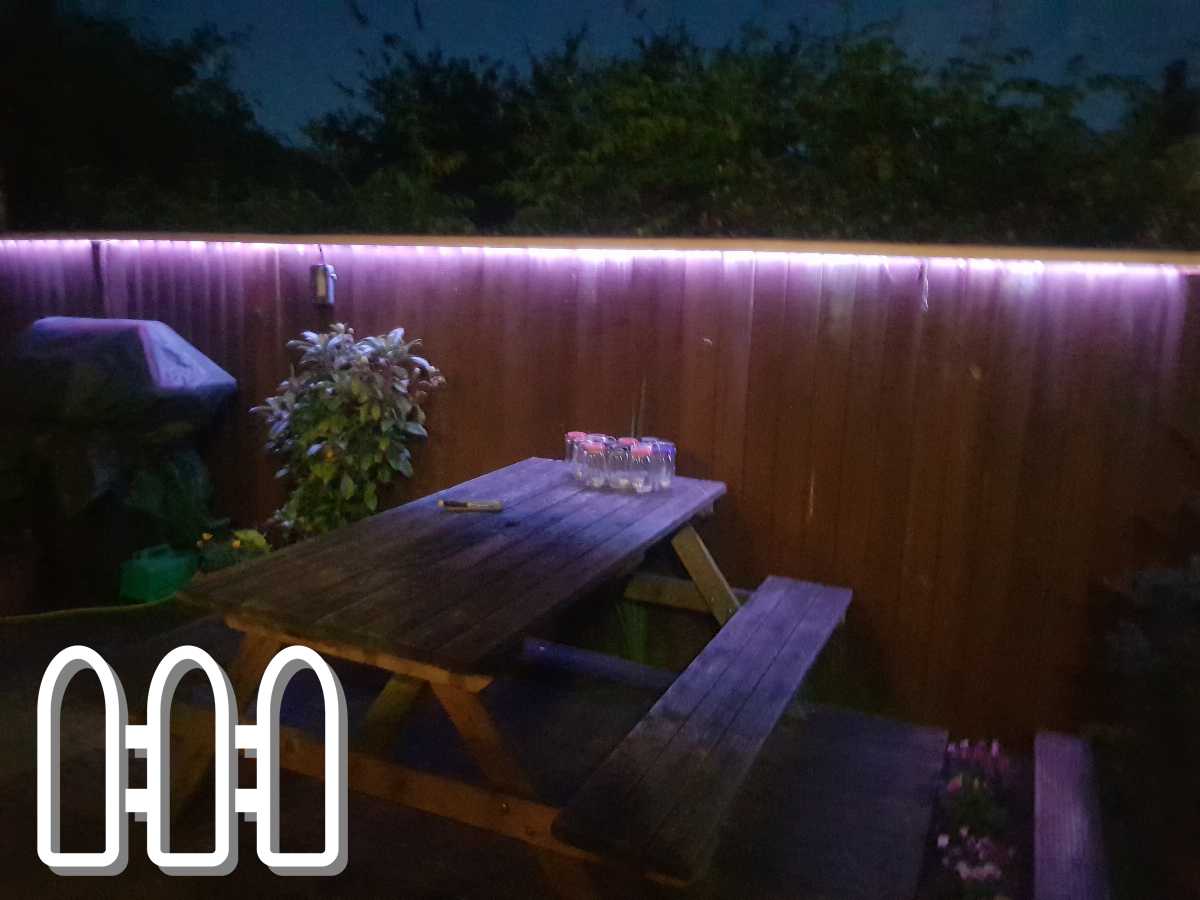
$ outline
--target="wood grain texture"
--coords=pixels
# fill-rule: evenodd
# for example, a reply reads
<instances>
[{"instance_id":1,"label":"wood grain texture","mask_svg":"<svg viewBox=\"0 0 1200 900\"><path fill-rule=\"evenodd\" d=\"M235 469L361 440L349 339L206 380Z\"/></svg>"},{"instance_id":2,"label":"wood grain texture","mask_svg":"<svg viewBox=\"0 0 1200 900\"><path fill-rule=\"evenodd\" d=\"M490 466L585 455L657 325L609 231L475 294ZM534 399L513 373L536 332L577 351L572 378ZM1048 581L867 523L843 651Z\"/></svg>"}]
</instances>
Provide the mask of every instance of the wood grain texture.
<instances>
[{"instance_id":1,"label":"wood grain texture","mask_svg":"<svg viewBox=\"0 0 1200 900\"><path fill-rule=\"evenodd\" d=\"M1098 797L1094 782L1095 774L1090 748L1080 739L1058 733L1040 733L1035 740L1034 900L1108 900L1109 887Z\"/></svg>"},{"instance_id":2,"label":"wood grain texture","mask_svg":"<svg viewBox=\"0 0 1200 900\"><path fill-rule=\"evenodd\" d=\"M703 873L716 841L723 818L760 750L850 603L850 591L773 577L757 590L590 778L555 822L555 834L584 848L627 858L640 867L689 882Z\"/></svg>"},{"instance_id":3,"label":"wood grain texture","mask_svg":"<svg viewBox=\"0 0 1200 900\"><path fill-rule=\"evenodd\" d=\"M274 461L261 454L263 427L246 412L288 374L287 337L337 318L367 335L404 324L448 375L449 387L430 404L430 442L415 449L417 477L383 498L386 506L422 497L529 456L555 457L568 427L676 437L682 474L720 479L730 492L703 536L732 583L753 584L773 573L850 585L857 595L848 630L855 660L882 680L887 708L911 719L1022 740L1039 727L1067 728L1078 721L1088 630L1088 583L1160 562L1164 549L1140 522L1159 520L1199 486L1200 280L1184 268L1195 255L781 242L539 238L182 236L137 235L111 240L0 240L0 325L7 334L46 314L137 316L164 320L239 379L240 394L204 442L216 486L216 511L248 526L266 519L284 497ZM308 302L307 268L322 256L339 271L339 302L331 313ZM353 590L330 548L319 577L328 590ZM387 556L387 544L364 546L357 551ZM1032 696L1022 686L1031 678L1043 687Z\"/></svg>"},{"instance_id":4,"label":"wood grain texture","mask_svg":"<svg viewBox=\"0 0 1200 900\"><path fill-rule=\"evenodd\" d=\"M307 644L319 650L439 684L475 689L462 676L477 677L490 656L516 644L537 621L609 578L623 573L647 548L678 529L724 493L723 484L682 478L668 491L642 496L583 490L562 462L531 458L446 491L379 514L354 525L244 566L193 582L180 596L189 604L223 611L231 627ZM437 507L438 499L502 499L503 512L482 514L451 513Z\"/></svg>"},{"instance_id":5,"label":"wood grain texture","mask_svg":"<svg viewBox=\"0 0 1200 900\"><path fill-rule=\"evenodd\" d=\"M672 540L672 546L690 576L692 581L718 623L724 624L735 614L740 605L740 601L706 546L694 528L689 525L677 531Z\"/></svg>"}]
</instances>

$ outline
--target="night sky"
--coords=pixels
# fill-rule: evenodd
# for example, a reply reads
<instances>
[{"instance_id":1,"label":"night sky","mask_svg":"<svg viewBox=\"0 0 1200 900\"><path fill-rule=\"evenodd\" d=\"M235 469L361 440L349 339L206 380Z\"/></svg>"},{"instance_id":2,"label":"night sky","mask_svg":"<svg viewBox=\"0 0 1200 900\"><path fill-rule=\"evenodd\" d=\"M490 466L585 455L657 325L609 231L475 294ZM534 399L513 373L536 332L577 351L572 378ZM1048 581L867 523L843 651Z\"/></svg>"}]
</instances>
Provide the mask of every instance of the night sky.
<instances>
[{"instance_id":1,"label":"night sky","mask_svg":"<svg viewBox=\"0 0 1200 900\"><path fill-rule=\"evenodd\" d=\"M81 0L84 10L113 12L133 20L140 30L166 38L185 35L205 21L245 36L236 58L235 82L255 104L260 120L270 129L300 141L299 127L309 118L344 102L333 80L353 83L362 66L355 49L376 50L383 30L401 34L418 51L438 47L453 55L485 54L521 64L528 48L536 52L555 47L569 30L588 25L591 49L597 53L623 52L637 33L682 21L703 44L718 45L737 35L739 24L751 19L773 31L790 21L805 22L816 31L837 31L846 25L842 2L831 0L638 0L649 11L643 24L626 13L620 0L419 0L424 29L417 30L411 0L362 0L357 4L371 23L360 28L343 0ZM986 33L998 6L998 28L992 29L996 49L1023 46L1035 52L1034 76L1058 78L1073 55L1086 55L1091 70L1141 75L1155 80L1167 61L1186 56L1200 70L1200 0L858 0L852 4L854 24L897 18L901 42L931 59L956 53L961 36ZM1104 125L1104 110L1093 112L1095 124Z\"/></svg>"}]
</instances>

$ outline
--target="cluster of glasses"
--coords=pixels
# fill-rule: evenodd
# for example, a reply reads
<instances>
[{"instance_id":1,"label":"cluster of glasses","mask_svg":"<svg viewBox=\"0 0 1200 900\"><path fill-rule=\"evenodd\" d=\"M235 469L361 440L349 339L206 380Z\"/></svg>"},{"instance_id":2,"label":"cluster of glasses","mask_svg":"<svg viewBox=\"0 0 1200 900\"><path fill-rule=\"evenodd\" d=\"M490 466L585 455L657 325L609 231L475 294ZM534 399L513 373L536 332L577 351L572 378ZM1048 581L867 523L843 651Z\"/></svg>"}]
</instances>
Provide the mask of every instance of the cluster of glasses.
<instances>
[{"instance_id":1,"label":"cluster of glasses","mask_svg":"<svg viewBox=\"0 0 1200 900\"><path fill-rule=\"evenodd\" d=\"M623 491L641 494L670 488L675 472L676 448L673 442L654 437L627 437L615 438L609 435L572 431L565 435L565 459L574 477L590 488Z\"/></svg>"}]
</instances>

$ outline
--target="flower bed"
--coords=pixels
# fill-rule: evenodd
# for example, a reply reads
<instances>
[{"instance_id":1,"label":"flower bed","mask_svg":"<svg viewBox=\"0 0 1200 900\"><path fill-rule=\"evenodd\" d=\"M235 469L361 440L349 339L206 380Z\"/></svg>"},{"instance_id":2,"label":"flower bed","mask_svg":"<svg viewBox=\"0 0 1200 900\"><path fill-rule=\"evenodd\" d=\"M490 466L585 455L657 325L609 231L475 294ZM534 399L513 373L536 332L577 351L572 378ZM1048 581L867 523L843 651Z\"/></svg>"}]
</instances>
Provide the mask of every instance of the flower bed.
<instances>
[{"instance_id":1,"label":"flower bed","mask_svg":"<svg viewBox=\"0 0 1200 900\"><path fill-rule=\"evenodd\" d=\"M1028 895L1031 789L1024 767L1003 751L998 741L963 741L948 744L945 763L940 784L920 898L924 900L1013 900Z\"/></svg>"}]
</instances>

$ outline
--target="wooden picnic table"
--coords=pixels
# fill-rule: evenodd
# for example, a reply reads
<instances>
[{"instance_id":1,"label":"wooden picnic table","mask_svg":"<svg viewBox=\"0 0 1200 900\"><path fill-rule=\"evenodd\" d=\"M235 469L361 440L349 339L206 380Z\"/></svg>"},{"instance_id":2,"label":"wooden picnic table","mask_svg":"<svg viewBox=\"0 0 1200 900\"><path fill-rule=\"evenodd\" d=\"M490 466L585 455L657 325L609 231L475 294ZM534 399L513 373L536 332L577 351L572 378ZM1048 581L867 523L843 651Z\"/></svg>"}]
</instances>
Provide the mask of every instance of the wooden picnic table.
<instances>
[{"instance_id":1,"label":"wooden picnic table","mask_svg":"<svg viewBox=\"0 0 1200 900\"><path fill-rule=\"evenodd\" d=\"M240 709L245 709L267 663L282 645L303 644L325 654L388 670L393 676L370 707L348 771L354 788L508 835L580 859L595 856L553 836L550 826L559 810L536 801L521 765L504 746L500 734L478 695L505 666L531 630L605 581L631 572L649 547L669 537L693 580L673 586L660 579L646 589L663 603L707 608L723 623L738 609L738 600L689 522L710 510L726 488L718 482L677 477L668 491L637 495L583 489L562 462L531 458L249 563L197 579L181 594L184 601L220 613L228 626L244 634L241 647L229 671ZM491 785L484 788L401 767L373 753L387 747L418 691L429 685ZM174 760L173 805L177 810L204 775L211 748L191 742ZM322 764L321 744L284 728L281 765L319 777ZM451 512L438 506L440 500L502 500L502 512Z\"/></svg>"}]
</instances>

